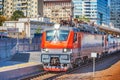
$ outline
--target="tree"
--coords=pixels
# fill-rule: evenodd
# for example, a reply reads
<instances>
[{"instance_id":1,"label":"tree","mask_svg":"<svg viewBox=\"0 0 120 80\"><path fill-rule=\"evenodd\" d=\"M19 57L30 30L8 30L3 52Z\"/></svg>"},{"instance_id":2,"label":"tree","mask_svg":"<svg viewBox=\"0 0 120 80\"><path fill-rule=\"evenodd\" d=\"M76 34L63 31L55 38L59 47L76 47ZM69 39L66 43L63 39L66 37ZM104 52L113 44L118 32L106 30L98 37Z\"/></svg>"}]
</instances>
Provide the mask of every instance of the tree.
<instances>
[{"instance_id":1,"label":"tree","mask_svg":"<svg viewBox=\"0 0 120 80\"><path fill-rule=\"evenodd\" d=\"M0 26L2 26L2 23L7 20L5 16L1 15L0 16Z\"/></svg>"},{"instance_id":2,"label":"tree","mask_svg":"<svg viewBox=\"0 0 120 80\"><path fill-rule=\"evenodd\" d=\"M15 10L17 11L13 12L13 15L11 16L11 20L18 20L20 18L24 18L25 17L23 12L19 10Z\"/></svg>"},{"instance_id":3,"label":"tree","mask_svg":"<svg viewBox=\"0 0 120 80\"><path fill-rule=\"evenodd\" d=\"M41 33L41 29L40 26L36 29L35 34L40 34Z\"/></svg>"},{"instance_id":4,"label":"tree","mask_svg":"<svg viewBox=\"0 0 120 80\"><path fill-rule=\"evenodd\" d=\"M2 12L0 10L0 15L2 15Z\"/></svg>"},{"instance_id":5,"label":"tree","mask_svg":"<svg viewBox=\"0 0 120 80\"><path fill-rule=\"evenodd\" d=\"M84 22L90 22L90 19L84 16L80 16L78 17L79 21Z\"/></svg>"},{"instance_id":6,"label":"tree","mask_svg":"<svg viewBox=\"0 0 120 80\"><path fill-rule=\"evenodd\" d=\"M41 27L39 26L36 30L34 36L35 37L41 37L42 36L41 31Z\"/></svg>"}]
</instances>

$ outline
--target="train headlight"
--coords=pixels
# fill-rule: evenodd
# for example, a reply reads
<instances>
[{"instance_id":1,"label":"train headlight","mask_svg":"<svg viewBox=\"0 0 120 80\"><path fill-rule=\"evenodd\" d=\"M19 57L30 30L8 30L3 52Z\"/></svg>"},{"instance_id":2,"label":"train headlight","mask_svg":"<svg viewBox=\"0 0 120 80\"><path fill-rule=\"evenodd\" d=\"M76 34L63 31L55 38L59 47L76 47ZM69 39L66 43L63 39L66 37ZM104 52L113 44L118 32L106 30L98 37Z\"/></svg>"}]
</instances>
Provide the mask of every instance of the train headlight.
<instances>
[{"instance_id":1,"label":"train headlight","mask_svg":"<svg viewBox=\"0 0 120 80\"><path fill-rule=\"evenodd\" d=\"M63 52L71 52L71 49L67 49L65 48L64 47Z\"/></svg>"},{"instance_id":2,"label":"train headlight","mask_svg":"<svg viewBox=\"0 0 120 80\"><path fill-rule=\"evenodd\" d=\"M44 50L47 52L50 50L46 49Z\"/></svg>"},{"instance_id":3,"label":"train headlight","mask_svg":"<svg viewBox=\"0 0 120 80\"><path fill-rule=\"evenodd\" d=\"M46 47L45 49L42 50L48 52L49 51Z\"/></svg>"},{"instance_id":4,"label":"train headlight","mask_svg":"<svg viewBox=\"0 0 120 80\"><path fill-rule=\"evenodd\" d=\"M67 49L63 49L63 52L67 52Z\"/></svg>"}]
</instances>

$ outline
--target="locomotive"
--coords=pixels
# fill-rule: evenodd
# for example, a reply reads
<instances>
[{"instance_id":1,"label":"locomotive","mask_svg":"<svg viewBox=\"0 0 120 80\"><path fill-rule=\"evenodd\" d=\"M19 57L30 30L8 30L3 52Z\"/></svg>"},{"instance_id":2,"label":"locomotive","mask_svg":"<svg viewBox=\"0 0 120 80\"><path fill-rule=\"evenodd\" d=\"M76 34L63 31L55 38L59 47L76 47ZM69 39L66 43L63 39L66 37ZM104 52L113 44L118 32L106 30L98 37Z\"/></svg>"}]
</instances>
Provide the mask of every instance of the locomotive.
<instances>
[{"instance_id":1,"label":"locomotive","mask_svg":"<svg viewBox=\"0 0 120 80\"><path fill-rule=\"evenodd\" d=\"M108 35L95 28L87 26L86 28L84 25L79 25L79 27L61 26L59 24L55 24L55 26L47 28L45 28L42 34L41 49L41 61L43 65L44 70L49 71L67 71L69 69L73 68L75 66L80 66L81 64L82 63L87 61L91 59L90 54L91 56L91 52L96 52L97 54L97 58L101 57L102 56L107 53L112 53L120 49L120 47L119 49L120 44L118 44L117 40L118 39L111 35Z\"/></svg>"}]
</instances>

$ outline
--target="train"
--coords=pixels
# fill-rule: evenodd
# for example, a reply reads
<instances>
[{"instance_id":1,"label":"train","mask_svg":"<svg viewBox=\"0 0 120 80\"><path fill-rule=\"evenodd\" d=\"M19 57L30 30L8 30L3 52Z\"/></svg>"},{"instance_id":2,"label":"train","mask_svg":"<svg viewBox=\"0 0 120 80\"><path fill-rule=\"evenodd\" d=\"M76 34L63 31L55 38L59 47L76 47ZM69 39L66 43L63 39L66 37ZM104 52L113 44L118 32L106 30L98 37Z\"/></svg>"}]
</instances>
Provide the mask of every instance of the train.
<instances>
[{"instance_id":1,"label":"train","mask_svg":"<svg viewBox=\"0 0 120 80\"><path fill-rule=\"evenodd\" d=\"M120 50L120 43L119 38L110 34L106 34L106 33L101 31L98 29L97 28L86 25L79 25L79 27L62 26L59 24L55 24L53 27L45 28L42 33L41 44L41 61L43 65L43 69L46 71L66 71L72 68L74 68L74 66L79 66L86 62L90 61L92 59L91 57L91 53L93 52L97 53L97 58L99 58L107 54L110 54Z\"/></svg>"}]
</instances>

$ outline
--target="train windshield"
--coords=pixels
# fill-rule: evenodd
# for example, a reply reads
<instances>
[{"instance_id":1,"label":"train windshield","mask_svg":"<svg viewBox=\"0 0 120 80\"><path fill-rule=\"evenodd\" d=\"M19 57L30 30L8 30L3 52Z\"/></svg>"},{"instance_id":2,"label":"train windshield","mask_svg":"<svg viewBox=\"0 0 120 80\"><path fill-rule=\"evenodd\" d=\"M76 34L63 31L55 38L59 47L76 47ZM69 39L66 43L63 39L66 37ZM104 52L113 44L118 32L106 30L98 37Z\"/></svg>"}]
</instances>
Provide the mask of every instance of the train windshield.
<instances>
[{"instance_id":1,"label":"train windshield","mask_svg":"<svg viewBox=\"0 0 120 80\"><path fill-rule=\"evenodd\" d=\"M49 41L66 41L69 33L69 31L65 30L48 30L50 31L46 31L46 40Z\"/></svg>"}]
</instances>

